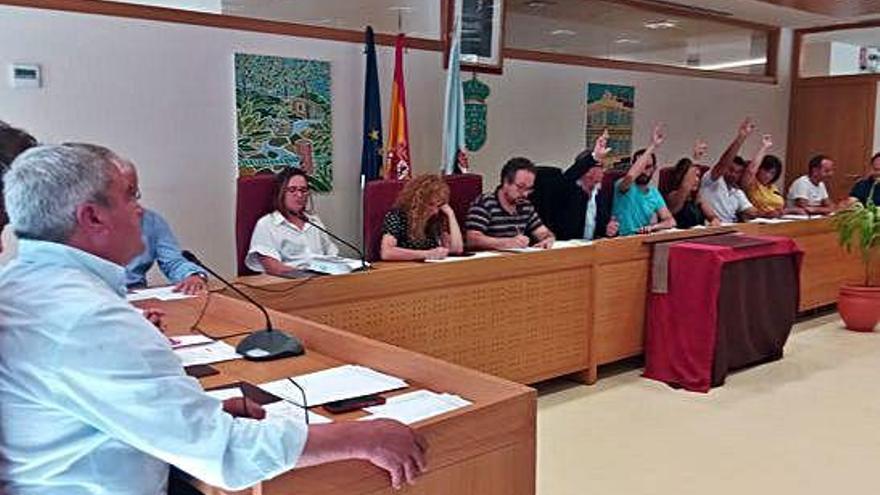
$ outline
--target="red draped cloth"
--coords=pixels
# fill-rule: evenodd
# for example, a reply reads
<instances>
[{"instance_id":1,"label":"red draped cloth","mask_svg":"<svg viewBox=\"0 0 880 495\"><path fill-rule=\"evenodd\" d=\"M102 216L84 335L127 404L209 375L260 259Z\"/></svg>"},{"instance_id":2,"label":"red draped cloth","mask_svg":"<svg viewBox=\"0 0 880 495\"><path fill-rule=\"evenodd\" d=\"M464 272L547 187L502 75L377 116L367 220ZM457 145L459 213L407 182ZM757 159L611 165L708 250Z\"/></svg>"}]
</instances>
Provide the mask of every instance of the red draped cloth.
<instances>
[{"instance_id":1,"label":"red draped cloth","mask_svg":"<svg viewBox=\"0 0 880 495\"><path fill-rule=\"evenodd\" d=\"M728 371L781 358L783 348L795 319L798 303L801 252L793 240L781 237L732 235L707 238L703 241L683 241L669 246L666 293L651 293L649 297L646 331L645 377L662 381L672 386L705 393L713 386L722 385Z\"/></svg>"}]
</instances>

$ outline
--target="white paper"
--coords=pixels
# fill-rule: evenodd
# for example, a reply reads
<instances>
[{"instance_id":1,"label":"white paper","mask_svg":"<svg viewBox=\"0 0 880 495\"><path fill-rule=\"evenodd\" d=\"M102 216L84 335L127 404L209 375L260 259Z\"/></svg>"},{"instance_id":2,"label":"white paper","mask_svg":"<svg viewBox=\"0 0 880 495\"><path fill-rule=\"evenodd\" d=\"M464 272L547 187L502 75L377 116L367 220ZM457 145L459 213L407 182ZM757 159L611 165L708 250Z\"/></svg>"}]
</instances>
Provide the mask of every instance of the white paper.
<instances>
[{"instance_id":1,"label":"white paper","mask_svg":"<svg viewBox=\"0 0 880 495\"><path fill-rule=\"evenodd\" d=\"M341 400L379 393L406 387L407 383L401 379L375 371L369 368L355 365L344 365L313 373L292 377L303 389L309 406L315 406ZM302 406L302 394L287 378L258 385L261 389Z\"/></svg>"},{"instance_id":2,"label":"white paper","mask_svg":"<svg viewBox=\"0 0 880 495\"><path fill-rule=\"evenodd\" d=\"M786 214L781 217L781 218L787 220L808 220L811 218L810 215L794 214Z\"/></svg>"},{"instance_id":3,"label":"white paper","mask_svg":"<svg viewBox=\"0 0 880 495\"><path fill-rule=\"evenodd\" d=\"M219 400L224 401L230 399L243 397L243 393L239 387L232 387L230 388L226 388L208 391L206 391L206 394Z\"/></svg>"},{"instance_id":4,"label":"white paper","mask_svg":"<svg viewBox=\"0 0 880 495\"><path fill-rule=\"evenodd\" d=\"M304 415L304 409L300 406L284 400L268 404L262 406L266 413L266 418L274 418L279 417L290 418L305 422ZM309 410L309 424L325 424L332 423L333 420Z\"/></svg>"},{"instance_id":5,"label":"white paper","mask_svg":"<svg viewBox=\"0 0 880 495\"><path fill-rule=\"evenodd\" d=\"M749 223L762 224L775 224L788 223L792 221L791 219L787 219L783 217L781 218L756 218L749 221Z\"/></svg>"},{"instance_id":6,"label":"white paper","mask_svg":"<svg viewBox=\"0 0 880 495\"><path fill-rule=\"evenodd\" d=\"M166 286L162 287L159 287L136 290L126 296L126 299L130 302L149 299L156 299L164 301L167 301L197 297L193 295L188 295L181 292L174 292L174 286Z\"/></svg>"},{"instance_id":7,"label":"white paper","mask_svg":"<svg viewBox=\"0 0 880 495\"><path fill-rule=\"evenodd\" d=\"M169 337L168 339L173 349L177 349L190 346L196 345L209 344L214 342L214 340L206 336L197 334L191 334L189 335L178 335Z\"/></svg>"},{"instance_id":8,"label":"white paper","mask_svg":"<svg viewBox=\"0 0 880 495\"><path fill-rule=\"evenodd\" d=\"M575 239L570 240L555 241L550 249L559 249L579 247L588 246L594 243L590 240Z\"/></svg>"},{"instance_id":9,"label":"white paper","mask_svg":"<svg viewBox=\"0 0 880 495\"><path fill-rule=\"evenodd\" d=\"M536 247L530 247L516 248L506 248L500 249L497 251L508 252L519 253L523 253L540 252L545 251L545 249Z\"/></svg>"},{"instance_id":10,"label":"white paper","mask_svg":"<svg viewBox=\"0 0 880 495\"><path fill-rule=\"evenodd\" d=\"M443 259L429 260L425 260L425 262L432 263L444 263L464 261L483 258L499 256L501 253L490 251L479 251L469 256L449 256Z\"/></svg>"},{"instance_id":11,"label":"white paper","mask_svg":"<svg viewBox=\"0 0 880 495\"><path fill-rule=\"evenodd\" d=\"M410 424L471 405L472 403L456 395L448 394L440 394L426 390L417 391L389 398L386 404L365 408L372 415L362 418L363 420L386 419L393 419L406 424Z\"/></svg>"},{"instance_id":12,"label":"white paper","mask_svg":"<svg viewBox=\"0 0 880 495\"><path fill-rule=\"evenodd\" d=\"M333 275L349 273L362 267L363 261L339 256L316 255L312 257L305 263L299 266L299 268L309 270L315 272ZM371 266L368 262L365 266Z\"/></svg>"},{"instance_id":13,"label":"white paper","mask_svg":"<svg viewBox=\"0 0 880 495\"><path fill-rule=\"evenodd\" d=\"M232 346L222 341L216 341L209 344L192 346L175 349L174 352L181 360L183 367L194 365L210 364L218 362L241 359L241 355L237 354Z\"/></svg>"}]
</instances>

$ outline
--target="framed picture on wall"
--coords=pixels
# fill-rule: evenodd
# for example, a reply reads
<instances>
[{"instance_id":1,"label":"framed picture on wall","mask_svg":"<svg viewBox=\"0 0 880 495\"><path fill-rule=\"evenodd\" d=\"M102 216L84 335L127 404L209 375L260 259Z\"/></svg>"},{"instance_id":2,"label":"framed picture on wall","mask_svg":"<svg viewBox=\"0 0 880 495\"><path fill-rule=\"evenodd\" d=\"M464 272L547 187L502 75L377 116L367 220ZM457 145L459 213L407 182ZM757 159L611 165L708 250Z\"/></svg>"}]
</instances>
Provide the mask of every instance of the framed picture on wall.
<instances>
[{"instance_id":1,"label":"framed picture on wall","mask_svg":"<svg viewBox=\"0 0 880 495\"><path fill-rule=\"evenodd\" d=\"M505 0L457 0L462 3L461 69L469 71L500 74L503 66L504 17L504 8ZM446 56L448 64L448 55L453 29L454 12L456 0L446 0L445 31Z\"/></svg>"}]
</instances>

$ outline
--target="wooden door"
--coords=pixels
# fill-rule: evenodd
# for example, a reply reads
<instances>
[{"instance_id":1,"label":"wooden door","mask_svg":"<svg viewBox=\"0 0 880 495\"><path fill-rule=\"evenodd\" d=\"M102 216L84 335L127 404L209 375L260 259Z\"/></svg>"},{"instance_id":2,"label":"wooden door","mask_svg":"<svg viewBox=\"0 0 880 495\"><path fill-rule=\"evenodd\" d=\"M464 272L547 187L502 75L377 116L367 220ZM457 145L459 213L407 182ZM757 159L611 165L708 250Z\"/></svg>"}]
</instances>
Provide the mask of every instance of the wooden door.
<instances>
[{"instance_id":1,"label":"wooden door","mask_svg":"<svg viewBox=\"0 0 880 495\"><path fill-rule=\"evenodd\" d=\"M819 153L830 156L836 163L834 180L828 186L832 199L839 200L846 197L853 183L865 173L868 161L873 151L874 131L878 79L874 77L855 76L851 77L832 77L814 78L797 81L793 87L785 181L786 187L794 180L807 172L809 159Z\"/></svg>"}]
</instances>

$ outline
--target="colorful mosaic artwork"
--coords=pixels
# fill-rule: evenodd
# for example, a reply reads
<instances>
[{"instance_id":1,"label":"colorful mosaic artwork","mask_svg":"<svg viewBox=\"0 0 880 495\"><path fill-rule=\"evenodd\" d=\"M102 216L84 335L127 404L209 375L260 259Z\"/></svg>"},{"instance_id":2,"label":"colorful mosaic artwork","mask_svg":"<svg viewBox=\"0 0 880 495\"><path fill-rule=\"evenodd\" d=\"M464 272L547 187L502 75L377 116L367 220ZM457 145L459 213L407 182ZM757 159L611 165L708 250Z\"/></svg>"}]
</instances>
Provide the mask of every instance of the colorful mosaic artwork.
<instances>
[{"instance_id":1,"label":"colorful mosaic artwork","mask_svg":"<svg viewBox=\"0 0 880 495\"><path fill-rule=\"evenodd\" d=\"M235 72L238 144L238 164L240 176L262 173L276 173L286 167L300 167L309 175L311 188L319 193L332 191L332 152L331 81L330 62L245 54L235 54Z\"/></svg>"}]
</instances>

